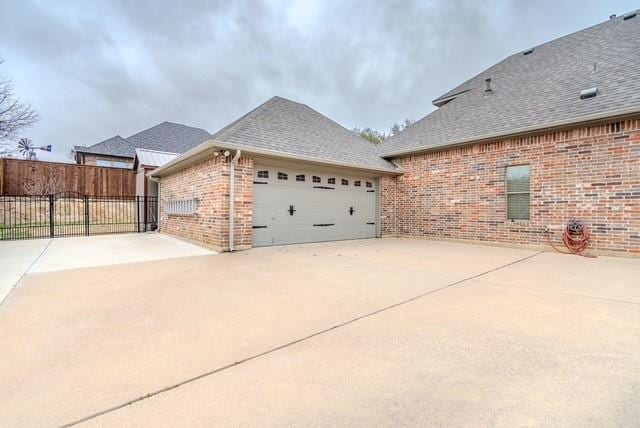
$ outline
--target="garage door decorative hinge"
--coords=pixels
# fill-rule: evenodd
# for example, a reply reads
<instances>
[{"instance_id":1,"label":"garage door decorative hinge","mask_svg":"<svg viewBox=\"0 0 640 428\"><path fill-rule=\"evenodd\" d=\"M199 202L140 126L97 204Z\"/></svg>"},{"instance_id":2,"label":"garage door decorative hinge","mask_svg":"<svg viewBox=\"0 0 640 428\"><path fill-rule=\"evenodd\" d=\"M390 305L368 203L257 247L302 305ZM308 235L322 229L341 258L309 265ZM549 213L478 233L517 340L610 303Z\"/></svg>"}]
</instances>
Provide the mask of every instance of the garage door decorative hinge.
<instances>
[{"instance_id":1,"label":"garage door decorative hinge","mask_svg":"<svg viewBox=\"0 0 640 428\"><path fill-rule=\"evenodd\" d=\"M269 227L265 225L261 225L259 226L252 226L253 229L261 229Z\"/></svg>"},{"instance_id":2,"label":"garage door decorative hinge","mask_svg":"<svg viewBox=\"0 0 640 428\"><path fill-rule=\"evenodd\" d=\"M368 222L365 224L370 225L375 225L375 222Z\"/></svg>"},{"instance_id":3,"label":"garage door decorative hinge","mask_svg":"<svg viewBox=\"0 0 640 428\"><path fill-rule=\"evenodd\" d=\"M322 227L333 226L336 224L332 223L330 224L313 224L314 227Z\"/></svg>"},{"instance_id":4,"label":"garage door decorative hinge","mask_svg":"<svg viewBox=\"0 0 640 428\"><path fill-rule=\"evenodd\" d=\"M267 182L255 181L253 181L253 184L268 184Z\"/></svg>"},{"instance_id":5,"label":"garage door decorative hinge","mask_svg":"<svg viewBox=\"0 0 640 428\"><path fill-rule=\"evenodd\" d=\"M313 186L313 188L318 189L334 190L335 189L334 187L322 186Z\"/></svg>"}]
</instances>

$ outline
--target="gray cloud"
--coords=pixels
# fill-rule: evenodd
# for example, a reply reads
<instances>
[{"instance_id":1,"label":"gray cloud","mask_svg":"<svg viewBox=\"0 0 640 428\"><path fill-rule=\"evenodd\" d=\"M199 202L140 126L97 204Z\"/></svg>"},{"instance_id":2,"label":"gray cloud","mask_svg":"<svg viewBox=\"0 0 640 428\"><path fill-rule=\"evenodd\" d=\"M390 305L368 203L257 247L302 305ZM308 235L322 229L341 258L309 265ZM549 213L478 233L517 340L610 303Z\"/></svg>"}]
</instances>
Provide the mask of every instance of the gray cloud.
<instances>
[{"instance_id":1,"label":"gray cloud","mask_svg":"<svg viewBox=\"0 0 640 428\"><path fill-rule=\"evenodd\" d=\"M133 1L61 2L0 0L0 55L8 60L1 71L12 76L22 99L32 101L43 117L41 122L26 133L38 144L52 144L59 155L66 155L73 145L94 143L117 134L126 136L165 120L202 127L213 132L275 94L304 102L347 127L364 126L385 129L408 116L417 119L432 111L431 100L512 53L605 20L611 14L635 9L632 1L601 2L576 0L565 2L438 1L426 2L402 1L372 2L368 1L268 2L246 1Z\"/></svg>"}]
</instances>

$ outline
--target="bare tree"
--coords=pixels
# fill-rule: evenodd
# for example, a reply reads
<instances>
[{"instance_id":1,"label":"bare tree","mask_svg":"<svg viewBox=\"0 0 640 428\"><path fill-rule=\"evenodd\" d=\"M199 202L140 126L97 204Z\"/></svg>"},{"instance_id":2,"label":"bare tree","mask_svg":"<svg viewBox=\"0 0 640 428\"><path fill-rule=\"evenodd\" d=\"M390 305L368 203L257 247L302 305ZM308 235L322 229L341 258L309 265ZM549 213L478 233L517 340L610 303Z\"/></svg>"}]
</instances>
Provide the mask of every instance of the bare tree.
<instances>
[{"instance_id":1,"label":"bare tree","mask_svg":"<svg viewBox=\"0 0 640 428\"><path fill-rule=\"evenodd\" d=\"M39 120L39 116L33 108L31 104L26 104L21 102L14 92L15 89L11 79L0 74L0 142L2 142L16 138L22 129L33 125ZM0 57L0 65L5 61Z\"/></svg>"},{"instance_id":2,"label":"bare tree","mask_svg":"<svg viewBox=\"0 0 640 428\"><path fill-rule=\"evenodd\" d=\"M33 181L28 179L23 185L25 192L29 195L35 195L39 196L53 194L57 193L63 190L63 184L62 180L60 176L56 174L51 176L42 177Z\"/></svg>"}]
</instances>

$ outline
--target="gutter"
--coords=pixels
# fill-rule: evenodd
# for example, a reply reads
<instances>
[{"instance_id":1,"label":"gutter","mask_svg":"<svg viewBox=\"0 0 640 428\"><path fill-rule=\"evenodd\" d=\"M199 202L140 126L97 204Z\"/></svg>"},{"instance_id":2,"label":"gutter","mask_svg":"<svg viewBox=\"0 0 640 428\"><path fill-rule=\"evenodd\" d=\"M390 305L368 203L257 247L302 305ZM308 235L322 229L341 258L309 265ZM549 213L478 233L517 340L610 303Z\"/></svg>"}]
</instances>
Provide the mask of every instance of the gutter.
<instances>
[{"instance_id":1,"label":"gutter","mask_svg":"<svg viewBox=\"0 0 640 428\"><path fill-rule=\"evenodd\" d=\"M542 130L551 130L555 128L565 127L569 125L576 125L606 119L610 119L640 113L640 106L611 112L601 113L583 117L578 119L570 119L525 127L516 129L512 131L500 132L462 139L444 145L432 147L419 147L398 151L382 153L378 155L384 158L395 157L412 154L428 152L439 151L472 143L477 143L498 138L510 137Z\"/></svg>"},{"instance_id":2,"label":"gutter","mask_svg":"<svg viewBox=\"0 0 640 428\"><path fill-rule=\"evenodd\" d=\"M241 145L219 141L211 139L177 157L171 161L154 170L151 175L157 176L167 170L178 165L189 162L191 157L204 153L208 150L220 149L233 150L242 150L246 153L269 156L286 159L311 162L317 164L360 169L384 174L401 175L404 171L401 169L391 169L372 167L345 162L321 159L306 155L299 155L266 149L257 148Z\"/></svg>"},{"instance_id":3,"label":"gutter","mask_svg":"<svg viewBox=\"0 0 640 428\"><path fill-rule=\"evenodd\" d=\"M229 217L229 251L233 252L235 248L234 230L235 216L235 167L241 155L241 150L237 150L230 162L230 186Z\"/></svg>"}]
</instances>

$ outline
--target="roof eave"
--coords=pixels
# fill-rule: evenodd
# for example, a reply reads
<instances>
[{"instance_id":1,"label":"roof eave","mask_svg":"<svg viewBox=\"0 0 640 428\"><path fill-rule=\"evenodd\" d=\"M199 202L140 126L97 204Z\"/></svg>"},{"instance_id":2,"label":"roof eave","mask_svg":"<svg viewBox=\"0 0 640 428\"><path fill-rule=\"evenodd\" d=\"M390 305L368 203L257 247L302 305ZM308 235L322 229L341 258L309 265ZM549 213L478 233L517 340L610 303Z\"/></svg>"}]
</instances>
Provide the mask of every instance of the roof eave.
<instances>
[{"instance_id":1,"label":"roof eave","mask_svg":"<svg viewBox=\"0 0 640 428\"><path fill-rule=\"evenodd\" d=\"M154 177L161 177L173 171L181 169L203 158L203 156L218 149L233 150L240 150L245 153L272 157L291 160L303 161L316 164L359 169L378 173L394 175L400 175L404 171L400 168L388 169L337 161L326 160L304 155L299 155L283 152L235 144L211 139L158 168L150 174Z\"/></svg>"},{"instance_id":2,"label":"roof eave","mask_svg":"<svg viewBox=\"0 0 640 428\"><path fill-rule=\"evenodd\" d=\"M623 118L623 117L640 113L640 106L636 107L586 116L579 118L553 122L520 128L506 132L500 132L458 140L444 145L433 147L427 147L423 146L405 150L382 153L379 155L383 158L389 158L402 156L419 153L438 151L454 147L466 145L500 138L511 137L543 130L554 130L560 128L564 128L570 125L583 125L592 122L608 119Z\"/></svg>"},{"instance_id":3,"label":"roof eave","mask_svg":"<svg viewBox=\"0 0 640 428\"><path fill-rule=\"evenodd\" d=\"M116 157L126 159L132 159L136 156L132 155L131 156L125 155L114 154L103 152L94 152L90 151L74 150L75 153L90 154L94 155L103 156Z\"/></svg>"}]
</instances>

